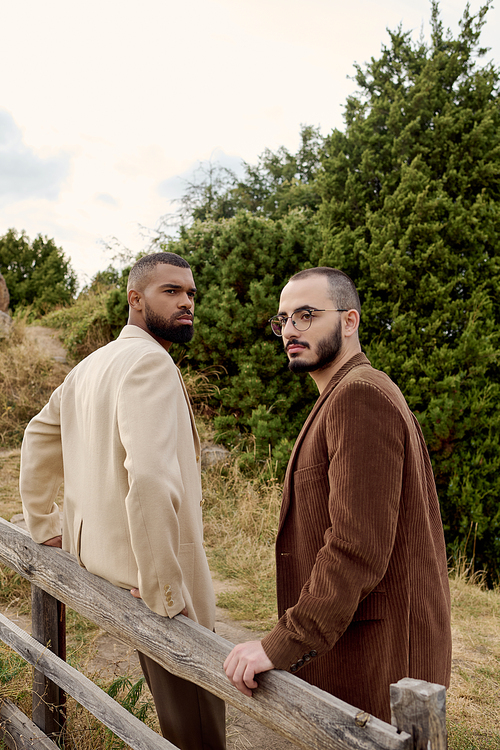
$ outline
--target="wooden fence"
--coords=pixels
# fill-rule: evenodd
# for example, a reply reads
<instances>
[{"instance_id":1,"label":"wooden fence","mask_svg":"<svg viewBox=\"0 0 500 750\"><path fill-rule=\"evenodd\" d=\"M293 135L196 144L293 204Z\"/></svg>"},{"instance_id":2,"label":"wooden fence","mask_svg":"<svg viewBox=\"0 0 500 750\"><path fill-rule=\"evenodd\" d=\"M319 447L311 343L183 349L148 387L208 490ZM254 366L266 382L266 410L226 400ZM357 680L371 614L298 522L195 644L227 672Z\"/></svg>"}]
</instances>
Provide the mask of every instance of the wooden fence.
<instances>
[{"instance_id":1,"label":"wooden fence","mask_svg":"<svg viewBox=\"0 0 500 750\"><path fill-rule=\"evenodd\" d=\"M43 750L56 747L47 736L52 728L64 723L64 691L72 696L135 750L175 748L172 744L154 732L123 708L84 676L65 662L64 604L70 607L119 639L151 657L174 674L200 685L306 750L446 750L445 687L406 678L391 687L392 726L285 672L274 670L259 676L259 688L250 699L232 687L225 675L222 665L233 644L181 615L171 619L157 615L129 593L86 571L66 552L34 543L26 532L0 518L0 561L31 582L33 593L33 638L0 614L0 638L35 667L33 724L8 701L2 704L0 737L7 746L21 750L28 747Z\"/></svg>"}]
</instances>

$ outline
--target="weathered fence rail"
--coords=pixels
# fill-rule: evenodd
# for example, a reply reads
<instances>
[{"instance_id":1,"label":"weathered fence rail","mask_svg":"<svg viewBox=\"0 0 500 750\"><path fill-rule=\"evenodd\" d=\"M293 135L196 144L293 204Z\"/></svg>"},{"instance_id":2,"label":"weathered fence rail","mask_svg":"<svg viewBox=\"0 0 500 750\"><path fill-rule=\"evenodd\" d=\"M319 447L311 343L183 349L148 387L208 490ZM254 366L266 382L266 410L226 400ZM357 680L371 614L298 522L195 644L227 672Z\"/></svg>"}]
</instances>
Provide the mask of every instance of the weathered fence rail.
<instances>
[{"instance_id":1,"label":"weathered fence rail","mask_svg":"<svg viewBox=\"0 0 500 750\"><path fill-rule=\"evenodd\" d=\"M444 687L404 679L390 689L394 708L392 726L364 713L329 694L285 672L274 670L259 677L259 687L252 698L246 697L231 686L224 673L222 665L233 644L181 615L169 620L152 612L141 601L134 599L129 593L86 571L66 552L34 543L26 532L0 518L0 562L15 570L35 586L94 622L106 631L148 655L173 673L200 685L306 750L421 750L446 750L446 733L444 726ZM113 701L114 707L104 701L96 686L2 616L0 637L54 682L76 698L133 748L174 748L171 744L154 733L156 744L148 737L127 728L139 721L126 712L128 724L124 731L124 719L115 720L115 707L125 711Z\"/></svg>"}]
</instances>

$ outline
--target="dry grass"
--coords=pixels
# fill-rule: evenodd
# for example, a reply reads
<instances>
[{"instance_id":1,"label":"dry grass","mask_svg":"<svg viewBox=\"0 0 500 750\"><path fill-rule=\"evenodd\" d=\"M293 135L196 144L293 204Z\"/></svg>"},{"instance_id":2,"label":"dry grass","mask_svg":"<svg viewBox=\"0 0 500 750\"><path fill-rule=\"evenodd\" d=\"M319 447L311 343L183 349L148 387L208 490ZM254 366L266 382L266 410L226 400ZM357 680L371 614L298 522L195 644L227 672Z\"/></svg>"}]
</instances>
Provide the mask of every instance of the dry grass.
<instances>
[{"instance_id":1,"label":"dry grass","mask_svg":"<svg viewBox=\"0 0 500 750\"><path fill-rule=\"evenodd\" d=\"M272 476L270 467L263 464L260 474L250 474L238 453L234 452L227 461L203 472L205 539L211 568L220 578L229 582L225 593L219 596L218 604L226 608L233 617L258 630L270 629L276 620L274 546L282 488ZM486 590L481 576L472 576L466 565L460 563L451 575L453 646L453 669L447 704L450 750L500 750L500 590ZM11 351L6 352L5 345L0 344L0 386L10 394L11 408L0 400L0 433L10 435L14 444L21 434L30 410L33 414L43 404L49 391L62 379L60 371L23 343L22 331L19 327L10 343ZM0 692L10 696L28 716L31 710L30 684L31 670L6 647L0 644ZM77 750L110 749L121 745L93 717L70 701L73 745ZM0 450L0 515L8 520L21 509L18 491L19 449ZM68 644L72 662L85 673L92 656L95 626L74 613L68 611ZM21 615L30 609L30 586L13 572L3 569L0 573L0 604ZM189 373L187 379L190 392L196 396L202 414L203 399L209 396L211 386L205 374ZM202 441L209 442L214 438L210 420L199 417L198 425Z\"/></svg>"},{"instance_id":2,"label":"dry grass","mask_svg":"<svg viewBox=\"0 0 500 750\"><path fill-rule=\"evenodd\" d=\"M234 593L223 596L219 604L226 606L234 617L241 618L258 629L271 628L276 618L274 587L274 544L280 499L280 488L277 483L261 477L249 478L238 467L237 456L232 456L227 463L204 472L205 523L207 549L212 569L231 583L227 588ZM461 566L450 575L452 600L453 654L452 684L448 692L447 705L450 750L500 750L500 708L499 701L500 669L500 591L486 589L479 576L470 576L465 566ZM9 695L25 712L30 710L29 685L31 672L5 647L0 647L0 675L11 675ZM92 652L92 625L73 613L68 613L68 641L73 663L84 671ZM111 740L92 717L75 706L74 727L78 750L89 750L99 747L111 747ZM5 601L9 601L13 611L20 612L29 610L29 587L24 580L4 570L0 585ZM7 514L16 509L17 489L15 478L19 459L17 450L2 458L2 477L7 478L16 496L9 500L5 490L1 508ZM208 424L200 424L202 438L209 441L211 432Z\"/></svg>"},{"instance_id":3,"label":"dry grass","mask_svg":"<svg viewBox=\"0 0 500 750\"><path fill-rule=\"evenodd\" d=\"M0 516L10 521L14 514L21 512L21 502L18 490L20 457L20 449L14 449L9 451L0 451Z\"/></svg>"},{"instance_id":4,"label":"dry grass","mask_svg":"<svg viewBox=\"0 0 500 750\"><path fill-rule=\"evenodd\" d=\"M468 567L462 564L450 576L452 601L453 664L452 680L447 699L447 713L451 748L458 750L498 750L500 746L500 590L485 589L482 575L469 575Z\"/></svg>"},{"instance_id":5,"label":"dry grass","mask_svg":"<svg viewBox=\"0 0 500 750\"><path fill-rule=\"evenodd\" d=\"M111 291L109 287L101 287L97 289L82 292L71 306L54 310L45 315L41 322L44 325L58 329L68 356L72 364L76 364L95 350L106 344L114 338L112 328L108 321L106 306Z\"/></svg>"},{"instance_id":6,"label":"dry grass","mask_svg":"<svg viewBox=\"0 0 500 750\"><path fill-rule=\"evenodd\" d=\"M5 339L0 339L0 450L19 447L27 423L45 404L53 391L63 380L68 370L67 366L53 361L24 336L24 322L16 319L11 335Z\"/></svg>"},{"instance_id":7,"label":"dry grass","mask_svg":"<svg viewBox=\"0 0 500 750\"><path fill-rule=\"evenodd\" d=\"M221 578L237 583L236 590L233 586L218 596L218 605L229 610L233 617L252 629L267 630L273 626L277 619L276 603L274 541L276 536L282 489L275 479L269 479L269 467L264 465L260 476L249 477L241 470L237 456L225 462L203 472L204 524L207 553L211 569Z\"/></svg>"},{"instance_id":8,"label":"dry grass","mask_svg":"<svg viewBox=\"0 0 500 750\"><path fill-rule=\"evenodd\" d=\"M66 741L64 746L69 750L116 750L129 748L126 744L117 737L87 710L80 705L75 699L66 695ZM150 693L144 687L143 677L136 681L125 676L110 683L109 679L103 681L99 674L85 668L85 664L78 663L77 668L154 730L159 733L159 727ZM0 642L0 691L2 699L10 699L28 718L32 717L32 667L8 647ZM74 661L71 657L67 660L75 666ZM0 748L4 747L0 739Z\"/></svg>"}]
</instances>

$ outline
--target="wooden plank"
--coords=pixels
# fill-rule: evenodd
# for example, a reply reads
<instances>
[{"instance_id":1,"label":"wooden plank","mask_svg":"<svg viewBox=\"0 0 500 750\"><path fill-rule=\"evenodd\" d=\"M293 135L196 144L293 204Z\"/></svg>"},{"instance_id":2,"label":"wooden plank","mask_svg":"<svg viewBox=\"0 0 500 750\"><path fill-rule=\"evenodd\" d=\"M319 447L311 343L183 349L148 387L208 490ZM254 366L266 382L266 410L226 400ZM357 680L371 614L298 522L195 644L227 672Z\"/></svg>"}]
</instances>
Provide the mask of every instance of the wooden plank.
<instances>
[{"instance_id":1,"label":"wooden plank","mask_svg":"<svg viewBox=\"0 0 500 750\"><path fill-rule=\"evenodd\" d=\"M32 637L65 661L66 654L65 631L65 605L49 594L36 586L32 585ZM55 683L50 680L40 671L35 668L33 676L33 693L32 716L33 722L47 735L54 739L58 737L62 738L66 717L65 706L66 702L64 691Z\"/></svg>"},{"instance_id":2,"label":"wooden plank","mask_svg":"<svg viewBox=\"0 0 500 750\"><path fill-rule=\"evenodd\" d=\"M251 698L244 696L229 683L223 670L223 663L233 644L181 615L171 619L155 614L140 600L134 599L128 591L115 587L80 567L74 558L65 552L34 543L27 533L0 519L0 560L116 637L148 655L170 671L207 689L306 750L409 750L412 746L410 736L370 715L367 721L358 718L359 710L286 672L274 670L259 677L259 687Z\"/></svg>"},{"instance_id":3,"label":"wooden plank","mask_svg":"<svg viewBox=\"0 0 500 750\"><path fill-rule=\"evenodd\" d=\"M38 727L9 700L0 698L0 739L9 750L59 750L58 746L44 734L40 728Z\"/></svg>"},{"instance_id":4,"label":"wooden plank","mask_svg":"<svg viewBox=\"0 0 500 750\"><path fill-rule=\"evenodd\" d=\"M446 690L444 686L410 678L405 678L390 687L392 724L399 729L413 735L414 750L446 750L447 746L446 713Z\"/></svg>"},{"instance_id":5,"label":"wooden plank","mask_svg":"<svg viewBox=\"0 0 500 750\"><path fill-rule=\"evenodd\" d=\"M0 613L0 638L29 663L36 666L61 687L135 750L176 750L175 746L148 727L119 704L82 674L48 650L6 617Z\"/></svg>"}]
</instances>

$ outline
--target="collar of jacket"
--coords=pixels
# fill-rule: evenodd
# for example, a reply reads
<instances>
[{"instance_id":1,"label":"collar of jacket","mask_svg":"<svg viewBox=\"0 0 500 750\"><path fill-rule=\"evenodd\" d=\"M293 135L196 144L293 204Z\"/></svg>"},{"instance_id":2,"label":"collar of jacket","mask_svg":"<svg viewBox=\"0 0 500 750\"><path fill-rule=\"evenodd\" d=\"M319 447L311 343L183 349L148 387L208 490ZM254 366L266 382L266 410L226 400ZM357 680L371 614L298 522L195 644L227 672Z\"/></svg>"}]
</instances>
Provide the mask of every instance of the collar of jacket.
<instances>
[{"instance_id":1,"label":"collar of jacket","mask_svg":"<svg viewBox=\"0 0 500 750\"><path fill-rule=\"evenodd\" d=\"M354 368L363 365L370 365L370 362L364 353L360 352L347 361L333 376L323 391L318 398L313 408L307 418L298 436L291 454L288 465L285 479L284 492L286 498L290 478L293 474L294 466L298 451L311 424L323 404L335 388L350 371Z\"/></svg>"},{"instance_id":2,"label":"collar of jacket","mask_svg":"<svg viewBox=\"0 0 500 750\"><path fill-rule=\"evenodd\" d=\"M292 456L293 457L300 442L301 442L311 423L324 402L329 396L334 389L349 372L356 367L362 365L370 365L370 362L364 353L360 352L347 361L333 376L323 391L318 398L312 410L306 420L296 442Z\"/></svg>"},{"instance_id":3,"label":"collar of jacket","mask_svg":"<svg viewBox=\"0 0 500 750\"><path fill-rule=\"evenodd\" d=\"M164 349L159 342L145 330L140 327L136 325L127 324L121 331L117 339L130 338L141 338L153 342L161 348Z\"/></svg>"},{"instance_id":4,"label":"collar of jacket","mask_svg":"<svg viewBox=\"0 0 500 750\"><path fill-rule=\"evenodd\" d=\"M349 360L334 374L322 393L320 395L310 415L311 416L323 402L344 377L349 372L355 367L362 365L370 365L371 363L362 351L354 356ZM308 420L306 420L306 425Z\"/></svg>"}]
</instances>

